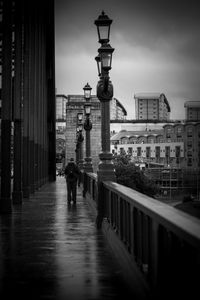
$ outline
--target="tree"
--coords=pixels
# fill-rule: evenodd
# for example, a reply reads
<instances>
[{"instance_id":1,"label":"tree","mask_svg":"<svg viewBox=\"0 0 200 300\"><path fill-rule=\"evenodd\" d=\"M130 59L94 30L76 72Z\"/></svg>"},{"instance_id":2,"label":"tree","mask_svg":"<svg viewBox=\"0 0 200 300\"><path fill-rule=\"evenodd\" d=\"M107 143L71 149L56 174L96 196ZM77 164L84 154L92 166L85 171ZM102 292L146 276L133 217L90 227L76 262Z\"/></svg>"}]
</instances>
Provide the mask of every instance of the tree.
<instances>
[{"instance_id":1,"label":"tree","mask_svg":"<svg viewBox=\"0 0 200 300\"><path fill-rule=\"evenodd\" d=\"M124 155L119 155L115 156L114 163L117 182L118 183L136 190L142 193L152 197L156 194L158 193L158 186L143 173L138 166L137 166L132 162L131 161L130 156L123 154Z\"/></svg>"}]
</instances>

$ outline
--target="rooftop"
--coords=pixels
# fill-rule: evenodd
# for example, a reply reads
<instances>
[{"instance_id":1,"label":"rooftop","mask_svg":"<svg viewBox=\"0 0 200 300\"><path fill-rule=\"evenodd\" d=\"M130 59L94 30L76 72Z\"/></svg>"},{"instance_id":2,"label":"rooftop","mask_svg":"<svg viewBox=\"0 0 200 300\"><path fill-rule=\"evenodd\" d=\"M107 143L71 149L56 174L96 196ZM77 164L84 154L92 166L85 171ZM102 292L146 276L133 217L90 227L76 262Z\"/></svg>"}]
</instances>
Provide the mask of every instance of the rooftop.
<instances>
[{"instance_id":1,"label":"rooftop","mask_svg":"<svg viewBox=\"0 0 200 300\"><path fill-rule=\"evenodd\" d=\"M117 133L111 137L111 141L120 140L121 138L125 138L125 137L129 138L135 136L137 137L142 136L148 136L157 135L155 136L163 134L163 130L161 129L159 130L149 130L145 131L147 130L139 131L129 131L123 130L118 133Z\"/></svg>"},{"instance_id":2,"label":"rooftop","mask_svg":"<svg viewBox=\"0 0 200 300\"><path fill-rule=\"evenodd\" d=\"M164 101L168 109L168 112L171 112L170 106L168 101L166 97L163 93L155 92L147 92L143 93L136 93L134 96L135 99L161 99L159 98L164 97Z\"/></svg>"},{"instance_id":3,"label":"rooftop","mask_svg":"<svg viewBox=\"0 0 200 300\"><path fill-rule=\"evenodd\" d=\"M196 107L194 108L199 107L200 107L200 100L198 101L187 101L184 103L184 107Z\"/></svg>"}]
</instances>

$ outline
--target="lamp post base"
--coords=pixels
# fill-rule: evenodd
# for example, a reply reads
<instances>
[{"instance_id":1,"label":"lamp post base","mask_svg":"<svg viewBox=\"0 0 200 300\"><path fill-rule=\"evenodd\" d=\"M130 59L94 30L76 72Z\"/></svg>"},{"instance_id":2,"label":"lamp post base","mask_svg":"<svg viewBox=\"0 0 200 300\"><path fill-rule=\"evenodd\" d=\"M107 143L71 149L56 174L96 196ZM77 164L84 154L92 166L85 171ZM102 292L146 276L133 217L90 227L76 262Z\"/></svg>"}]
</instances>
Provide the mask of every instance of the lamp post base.
<instances>
[{"instance_id":1,"label":"lamp post base","mask_svg":"<svg viewBox=\"0 0 200 300\"><path fill-rule=\"evenodd\" d=\"M97 172L98 184L98 195L97 204L98 214L96 220L96 225L99 230L101 227L102 222L106 212L105 209L106 205L105 201L106 201L104 193L103 185L103 181L116 181L116 177L115 173L114 166L111 160L113 155L109 153L104 152L99 155L99 157L101 161L99 164Z\"/></svg>"},{"instance_id":2,"label":"lamp post base","mask_svg":"<svg viewBox=\"0 0 200 300\"><path fill-rule=\"evenodd\" d=\"M99 164L97 172L98 178L98 182L107 181L116 181L116 177L113 162L112 164L112 160L111 162L113 156L112 153L101 153L100 152L99 157L101 161Z\"/></svg>"},{"instance_id":3,"label":"lamp post base","mask_svg":"<svg viewBox=\"0 0 200 300\"><path fill-rule=\"evenodd\" d=\"M80 170L83 170L84 160L82 159L80 159L78 163L78 166Z\"/></svg>"},{"instance_id":4,"label":"lamp post base","mask_svg":"<svg viewBox=\"0 0 200 300\"><path fill-rule=\"evenodd\" d=\"M92 161L91 157L87 157L86 159L85 157L85 161L83 165L84 172L88 173L89 172L93 172L93 168Z\"/></svg>"},{"instance_id":5,"label":"lamp post base","mask_svg":"<svg viewBox=\"0 0 200 300\"><path fill-rule=\"evenodd\" d=\"M83 167L84 172L83 183L83 197L85 197L87 190L87 184L86 173L93 173L93 170L92 161L91 157L86 157L85 160Z\"/></svg>"}]
</instances>

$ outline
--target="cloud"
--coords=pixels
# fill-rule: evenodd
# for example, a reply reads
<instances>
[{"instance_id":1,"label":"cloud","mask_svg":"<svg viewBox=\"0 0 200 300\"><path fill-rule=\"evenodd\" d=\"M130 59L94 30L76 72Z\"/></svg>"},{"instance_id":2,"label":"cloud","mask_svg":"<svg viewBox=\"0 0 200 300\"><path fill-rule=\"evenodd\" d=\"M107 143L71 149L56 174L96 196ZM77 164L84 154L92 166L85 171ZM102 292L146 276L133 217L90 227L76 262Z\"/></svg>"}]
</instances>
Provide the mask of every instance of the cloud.
<instances>
[{"instance_id":1,"label":"cloud","mask_svg":"<svg viewBox=\"0 0 200 300\"><path fill-rule=\"evenodd\" d=\"M129 111L134 118L134 106L133 96L135 92L151 91L158 91L165 92L168 99L173 106L173 114L178 116L182 110L182 119L184 115L184 100L195 100L199 97L200 75L200 43L199 39L200 25L199 10L196 1L175 0L171 1L155 0L106 0L98 1L56 0L56 83L58 91L65 94L74 93L82 93L82 87L88 81L93 88L98 82L96 64L94 60L99 46L94 21L103 9L113 20L111 31L111 44L115 49L113 56L113 68L110 73L111 79L114 85L114 91L115 95Z\"/></svg>"}]
</instances>

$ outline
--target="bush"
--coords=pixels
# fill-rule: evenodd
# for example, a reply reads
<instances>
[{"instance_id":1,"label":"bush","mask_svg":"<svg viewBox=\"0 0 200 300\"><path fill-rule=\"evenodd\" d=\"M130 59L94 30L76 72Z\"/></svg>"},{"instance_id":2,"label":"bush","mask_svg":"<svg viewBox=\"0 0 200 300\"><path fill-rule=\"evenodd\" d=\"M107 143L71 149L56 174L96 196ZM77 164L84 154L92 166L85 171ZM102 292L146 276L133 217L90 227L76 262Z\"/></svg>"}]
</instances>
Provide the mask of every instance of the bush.
<instances>
[{"instance_id":1,"label":"bush","mask_svg":"<svg viewBox=\"0 0 200 300\"><path fill-rule=\"evenodd\" d=\"M115 158L114 163L116 175L117 183L118 183L136 190L142 193L152 197L156 194L157 194L159 190L157 186L154 182L144 175L143 170L142 172L138 166L137 166L132 162L131 161L129 156L125 155L121 155L116 157Z\"/></svg>"}]
</instances>

